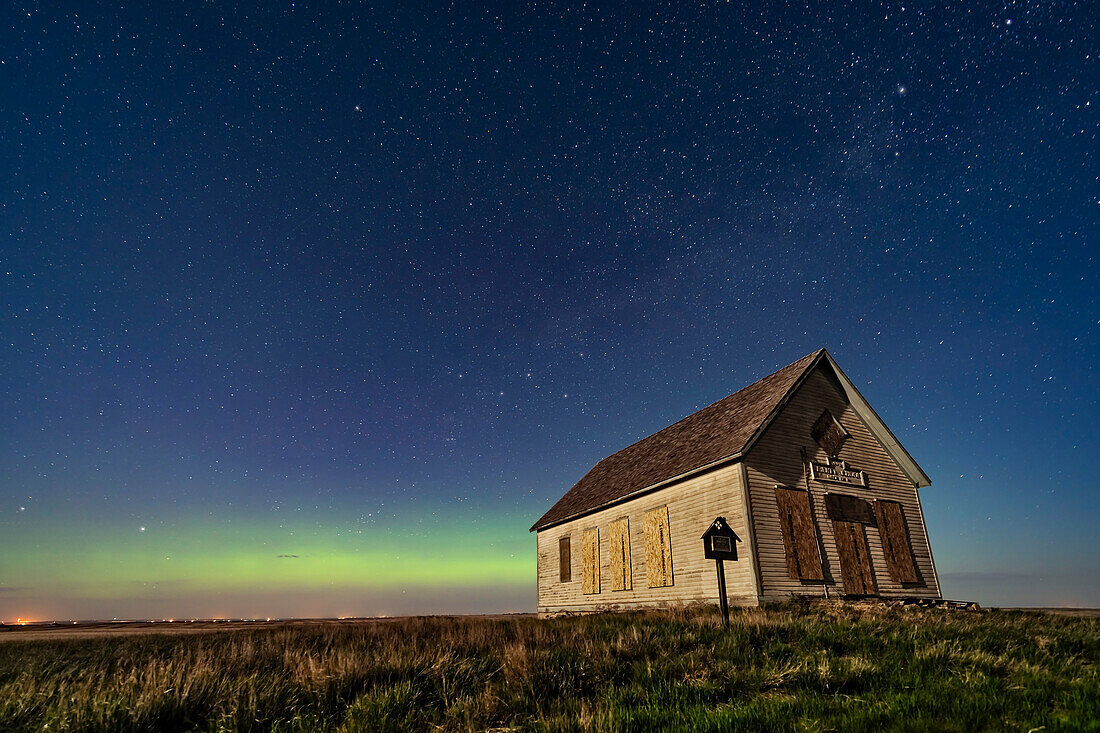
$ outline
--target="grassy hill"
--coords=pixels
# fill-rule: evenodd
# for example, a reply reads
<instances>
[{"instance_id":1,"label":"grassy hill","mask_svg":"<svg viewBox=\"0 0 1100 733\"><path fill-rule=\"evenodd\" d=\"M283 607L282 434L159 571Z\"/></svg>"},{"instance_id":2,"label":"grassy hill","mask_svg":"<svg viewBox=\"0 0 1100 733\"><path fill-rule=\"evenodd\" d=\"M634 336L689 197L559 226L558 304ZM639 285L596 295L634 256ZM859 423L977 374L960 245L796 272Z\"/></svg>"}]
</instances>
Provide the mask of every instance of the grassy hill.
<instances>
[{"instance_id":1,"label":"grassy hill","mask_svg":"<svg viewBox=\"0 0 1100 733\"><path fill-rule=\"evenodd\" d=\"M735 611L727 631L713 608L555 619L456 617L283 626L227 631L23 639L14 631L0 642L0 731L247 730L781 730L1100 730L1100 619L1008 611L975 612L813 604Z\"/></svg>"}]
</instances>

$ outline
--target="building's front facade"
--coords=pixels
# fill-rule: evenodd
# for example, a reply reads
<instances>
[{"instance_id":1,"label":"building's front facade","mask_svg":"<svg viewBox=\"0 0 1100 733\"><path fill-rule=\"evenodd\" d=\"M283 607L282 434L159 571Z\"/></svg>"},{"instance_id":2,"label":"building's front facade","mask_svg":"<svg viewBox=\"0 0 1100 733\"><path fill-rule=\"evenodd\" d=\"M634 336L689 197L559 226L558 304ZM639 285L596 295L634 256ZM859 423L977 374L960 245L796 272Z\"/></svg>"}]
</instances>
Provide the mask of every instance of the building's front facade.
<instances>
[{"instance_id":1,"label":"building's front facade","mask_svg":"<svg viewBox=\"0 0 1100 733\"><path fill-rule=\"evenodd\" d=\"M724 516L738 537L738 560L725 562L727 594L732 605L756 605L800 595L907 597L941 597L918 494L930 481L827 353L822 349L600 462L531 528L537 533L538 609L540 614L648 607L680 603L718 601L714 561L705 559L701 536L717 516Z\"/></svg>"}]
</instances>

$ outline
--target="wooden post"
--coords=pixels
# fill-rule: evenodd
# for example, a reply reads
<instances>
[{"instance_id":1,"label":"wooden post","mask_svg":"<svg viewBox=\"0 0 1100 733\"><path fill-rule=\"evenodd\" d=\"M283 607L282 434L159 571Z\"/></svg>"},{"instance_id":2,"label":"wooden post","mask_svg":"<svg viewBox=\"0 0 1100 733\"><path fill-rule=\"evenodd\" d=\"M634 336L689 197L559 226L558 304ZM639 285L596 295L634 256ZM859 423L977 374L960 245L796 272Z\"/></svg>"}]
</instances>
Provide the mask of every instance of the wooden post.
<instances>
[{"instance_id":1,"label":"wooden post","mask_svg":"<svg viewBox=\"0 0 1100 733\"><path fill-rule=\"evenodd\" d=\"M728 628L729 620L728 600L724 572L724 559L737 561L736 542L741 541L729 526L724 517L718 516L702 536L704 547L704 559L715 559L720 600L720 606L723 617L723 625Z\"/></svg>"},{"instance_id":2,"label":"wooden post","mask_svg":"<svg viewBox=\"0 0 1100 733\"><path fill-rule=\"evenodd\" d=\"M723 559L716 559L717 576L720 599L720 607L723 618L723 625L728 628L729 624L729 611L724 572Z\"/></svg>"}]
</instances>

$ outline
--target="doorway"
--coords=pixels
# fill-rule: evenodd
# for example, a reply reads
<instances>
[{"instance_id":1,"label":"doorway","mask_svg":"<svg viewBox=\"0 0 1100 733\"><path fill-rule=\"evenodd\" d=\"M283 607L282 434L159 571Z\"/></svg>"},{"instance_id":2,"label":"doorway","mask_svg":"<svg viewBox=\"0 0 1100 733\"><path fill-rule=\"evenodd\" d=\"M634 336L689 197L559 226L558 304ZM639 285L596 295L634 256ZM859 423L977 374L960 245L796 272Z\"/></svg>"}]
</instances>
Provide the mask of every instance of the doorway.
<instances>
[{"instance_id":1,"label":"doorway","mask_svg":"<svg viewBox=\"0 0 1100 733\"><path fill-rule=\"evenodd\" d=\"M864 528L861 523L852 522L834 521L833 526L835 539L840 561L843 584L847 595L868 596L877 594Z\"/></svg>"}]
</instances>

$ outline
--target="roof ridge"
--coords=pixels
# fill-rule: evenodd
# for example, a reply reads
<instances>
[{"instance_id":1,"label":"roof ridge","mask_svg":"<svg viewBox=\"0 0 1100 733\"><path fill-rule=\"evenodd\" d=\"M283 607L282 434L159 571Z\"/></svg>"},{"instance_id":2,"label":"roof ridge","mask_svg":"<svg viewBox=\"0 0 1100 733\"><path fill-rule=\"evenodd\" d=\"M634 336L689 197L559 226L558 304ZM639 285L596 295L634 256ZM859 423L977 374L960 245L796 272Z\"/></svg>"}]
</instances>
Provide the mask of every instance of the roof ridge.
<instances>
[{"instance_id":1,"label":"roof ridge","mask_svg":"<svg viewBox=\"0 0 1100 733\"><path fill-rule=\"evenodd\" d=\"M732 393L689 414L677 421L616 451L600 460L532 526L532 530L582 515L598 507L710 464L736 455L745 449L793 388L827 350L821 348L790 363ZM782 373L800 366L775 384L769 383Z\"/></svg>"},{"instance_id":2,"label":"roof ridge","mask_svg":"<svg viewBox=\"0 0 1100 733\"><path fill-rule=\"evenodd\" d=\"M701 412L720 403L725 400L749 389L756 385L773 377L779 373L812 356L816 356L826 350L824 347L805 355L765 376L760 378L745 386L717 400L695 410L687 415L649 435L645 436L599 460L593 467L624 451L640 443L656 436L695 416Z\"/></svg>"}]
</instances>

